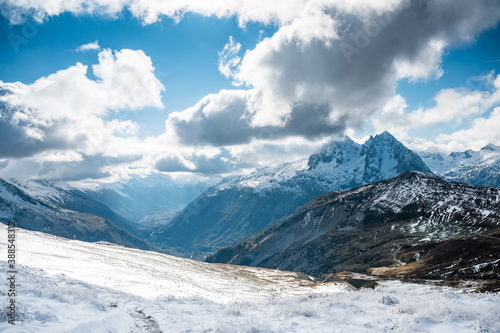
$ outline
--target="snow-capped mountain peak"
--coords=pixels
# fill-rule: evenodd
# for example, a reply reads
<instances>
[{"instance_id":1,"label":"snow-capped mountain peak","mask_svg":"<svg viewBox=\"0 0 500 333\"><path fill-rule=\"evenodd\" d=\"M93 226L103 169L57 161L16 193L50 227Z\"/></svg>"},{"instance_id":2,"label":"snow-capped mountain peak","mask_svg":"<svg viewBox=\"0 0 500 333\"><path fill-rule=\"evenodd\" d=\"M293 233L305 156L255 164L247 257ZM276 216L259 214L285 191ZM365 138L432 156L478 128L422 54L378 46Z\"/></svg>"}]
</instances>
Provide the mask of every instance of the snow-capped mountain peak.
<instances>
[{"instance_id":1,"label":"snow-capped mountain peak","mask_svg":"<svg viewBox=\"0 0 500 333\"><path fill-rule=\"evenodd\" d=\"M342 140L338 141L334 141L328 144L320 153L309 156L308 162L309 170L313 170L319 167L320 164L334 164L332 165L342 164L348 161L353 157L359 156L362 147L347 136L345 136Z\"/></svg>"},{"instance_id":2,"label":"snow-capped mountain peak","mask_svg":"<svg viewBox=\"0 0 500 333\"><path fill-rule=\"evenodd\" d=\"M485 151L500 152L500 146L496 146L496 145L490 143L490 144L487 145L481 148L481 151Z\"/></svg>"},{"instance_id":3,"label":"snow-capped mountain peak","mask_svg":"<svg viewBox=\"0 0 500 333\"><path fill-rule=\"evenodd\" d=\"M222 182L217 186L218 190L226 190L230 188L238 188L245 187L250 188L255 192L268 191L286 186L288 192L294 192L301 191L293 188L296 183L292 180L312 178L316 180L322 191L345 189L380 180L391 178L409 170L430 171L417 154L407 148L387 131L370 138L366 143L361 145L353 141L350 137L346 136L341 140L331 142L324 147L321 152L311 155L308 159L262 168L248 175L235 177Z\"/></svg>"},{"instance_id":4,"label":"snow-capped mountain peak","mask_svg":"<svg viewBox=\"0 0 500 333\"><path fill-rule=\"evenodd\" d=\"M308 163L310 166L308 171L317 179L327 180L327 183L322 186L330 191L342 189L342 190L384 179L392 178L406 171L415 170L428 172L430 171L417 154L407 148L393 136L388 132L384 132L374 137L373 136L362 145L358 144L348 137L345 137L344 140L335 142L329 145L321 152L310 157ZM336 184L341 186L331 186L331 184Z\"/></svg>"}]
</instances>

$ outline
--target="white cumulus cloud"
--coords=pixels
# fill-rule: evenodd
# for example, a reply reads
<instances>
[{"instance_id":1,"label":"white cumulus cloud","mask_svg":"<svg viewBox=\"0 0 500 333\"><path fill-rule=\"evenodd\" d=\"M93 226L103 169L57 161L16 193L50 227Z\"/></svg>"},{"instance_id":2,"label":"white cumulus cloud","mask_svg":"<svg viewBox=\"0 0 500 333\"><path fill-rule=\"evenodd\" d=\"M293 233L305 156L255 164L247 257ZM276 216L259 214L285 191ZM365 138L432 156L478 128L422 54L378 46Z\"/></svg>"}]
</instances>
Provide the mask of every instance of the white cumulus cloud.
<instances>
[{"instance_id":1,"label":"white cumulus cloud","mask_svg":"<svg viewBox=\"0 0 500 333\"><path fill-rule=\"evenodd\" d=\"M104 117L123 110L137 110L148 107L162 108L161 94L165 87L156 79L151 59L142 51L125 49L118 51L105 49L99 53L99 63L92 66L96 80L89 79L87 75L88 67L79 63L73 66L37 80L31 84L0 82L0 157L11 159L2 172L15 172L14 166L24 165L37 174L58 175L73 179L88 174L84 172L77 173L78 168L94 166L98 169L114 163L133 162L139 158L142 147L137 138L138 125L130 120L104 120ZM49 164L53 169L57 165L66 165L66 172L62 173L55 169L49 172L47 168ZM108 173L96 171L92 176L102 176ZM69 171L76 172L74 176L67 175Z\"/></svg>"},{"instance_id":2,"label":"white cumulus cloud","mask_svg":"<svg viewBox=\"0 0 500 333\"><path fill-rule=\"evenodd\" d=\"M12 24L21 24L28 16L39 21L67 12L77 15L88 14L99 15L116 16L124 10L128 10L132 15L141 20L145 24L150 24L159 21L163 17L171 18L177 21L181 20L184 14L189 12L207 16L225 17L237 16L241 27L250 22L259 22L267 24L273 23L282 24L289 22L299 14L308 0L276 0L271 2L263 0L231 0L217 1L195 0L172 0L168 1L160 0L74 0L70 1L54 0L32 0L28 1L10 0L2 0L2 14L8 18Z\"/></svg>"},{"instance_id":3,"label":"white cumulus cloud","mask_svg":"<svg viewBox=\"0 0 500 333\"><path fill-rule=\"evenodd\" d=\"M497 122L497 109L488 115L488 110L498 106L498 77L492 81L495 88L487 92L461 88L441 90L434 98L435 107L409 110L403 97L395 94L399 80L425 81L438 79L443 73L442 62L443 54L454 47L473 42L480 33L493 27L500 21L500 7L495 0L400 0L378 1L313 0L269 1L258 0L196 1L127 0L21 1L3 0L2 13L13 23L19 23L29 16L42 20L63 13L116 15L126 9L145 24L151 24L165 17L180 21L187 12L208 16L225 17L235 16L242 27L248 22L273 23L280 27L274 35L259 42L254 49L241 53L241 45L232 38L219 54L219 72L239 85L239 89L221 91L204 97L196 104L182 111L171 113L166 121L166 133L157 137L138 140L136 136L138 125L127 120L105 121L104 117L123 109L140 109L146 107L162 107L161 93L164 88L155 76L152 61L142 51L124 50L120 51L102 50L99 54L99 63L91 67L97 80L87 78L87 66L79 64L40 79L30 85L0 82L0 138L7 143L0 145L0 158L41 156L52 161L59 159L71 167L107 164L127 164L139 168L147 164L165 172L196 172L203 174L228 173L260 164L265 157L277 160L303 156L329 138L371 124L377 130L393 130L398 138L406 138L409 130L454 122L472 121L471 127L460 132L438 136L439 145L460 145L462 137L479 143L485 140L478 129ZM71 151L80 155L53 155L53 151ZM95 177L107 174L105 167ZM300 153L291 153L291 147Z\"/></svg>"},{"instance_id":4,"label":"white cumulus cloud","mask_svg":"<svg viewBox=\"0 0 500 333\"><path fill-rule=\"evenodd\" d=\"M433 99L434 106L427 108L421 108L408 112L408 106L402 96L396 95L388 101L380 113L372 117L371 122L376 132L389 131L402 140L407 142L409 147L419 150L434 150L448 152L470 149L478 149L489 143L500 144L499 136L493 130L498 123L498 107L500 103L500 75L489 74L480 78L480 82L490 89L479 90L463 87L443 89L437 92ZM437 142L431 142L427 139L415 137L410 139L409 130L431 129L435 136L431 139ZM455 132L448 130L454 126L466 127ZM492 111L490 115L485 115Z\"/></svg>"}]
</instances>

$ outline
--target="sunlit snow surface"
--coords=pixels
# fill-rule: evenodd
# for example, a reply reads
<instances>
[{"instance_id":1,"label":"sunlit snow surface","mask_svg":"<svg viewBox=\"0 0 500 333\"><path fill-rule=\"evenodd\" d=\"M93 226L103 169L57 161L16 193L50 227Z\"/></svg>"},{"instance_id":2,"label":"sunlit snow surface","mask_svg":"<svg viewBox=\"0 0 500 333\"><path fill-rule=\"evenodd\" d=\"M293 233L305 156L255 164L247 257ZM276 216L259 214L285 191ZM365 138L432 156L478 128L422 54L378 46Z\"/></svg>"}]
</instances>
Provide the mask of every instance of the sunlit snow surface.
<instances>
[{"instance_id":1,"label":"sunlit snow surface","mask_svg":"<svg viewBox=\"0 0 500 333\"><path fill-rule=\"evenodd\" d=\"M354 291L342 284L310 284L293 273L250 268L209 264L153 253L104 244L95 244L66 240L45 234L17 229L18 262L17 285L18 320L15 326L7 324L4 312L0 312L0 332L228 332L481 332L500 332L500 298L498 294L467 294L454 289L396 282L385 282L375 290ZM0 260L1 299L3 308L7 303L6 262ZM6 237L1 236L0 251L6 253ZM6 227L0 224L0 234L7 235Z\"/></svg>"}]
</instances>

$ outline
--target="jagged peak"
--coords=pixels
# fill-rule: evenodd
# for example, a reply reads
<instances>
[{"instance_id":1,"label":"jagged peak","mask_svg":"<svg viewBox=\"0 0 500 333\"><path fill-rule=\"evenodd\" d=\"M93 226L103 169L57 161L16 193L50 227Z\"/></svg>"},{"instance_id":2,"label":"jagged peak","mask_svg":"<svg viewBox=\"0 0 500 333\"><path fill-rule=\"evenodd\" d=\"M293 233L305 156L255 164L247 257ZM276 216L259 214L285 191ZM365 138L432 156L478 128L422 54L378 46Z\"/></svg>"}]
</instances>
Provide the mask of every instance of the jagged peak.
<instances>
[{"instance_id":1,"label":"jagged peak","mask_svg":"<svg viewBox=\"0 0 500 333\"><path fill-rule=\"evenodd\" d=\"M449 154L450 157L455 158L470 158L478 151L474 151L470 149L467 150L463 152L453 152Z\"/></svg>"},{"instance_id":2,"label":"jagged peak","mask_svg":"<svg viewBox=\"0 0 500 333\"><path fill-rule=\"evenodd\" d=\"M500 152L500 146L495 145L491 143L489 143L478 151L472 150L473 149L468 149L462 152L453 152L448 155L449 156L453 158L469 158L478 153L479 152L485 152L489 151L496 152Z\"/></svg>"},{"instance_id":3,"label":"jagged peak","mask_svg":"<svg viewBox=\"0 0 500 333\"><path fill-rule=\"evenodd\" d=\"M485 146L481 148L481 151L489 150L490 151L500 151L500 146L495 145L491 143L490 143Z\"/></svg>"},{"instance_id":4,"label":"jagged peak","mask_svg":"<svg viewBox=\"0 0 500 333\"><path fill-rule=\"evenodd\" d=\"M366 154L371 151L374 152L378 152L389 149L390 150L396 149L397 150L402 150L400 149L411 151L399 141L391 134L386 131L382 133L371 137L362 146L361 154Z\"/></svg>"},{"instance_id":5,"label":"jagged peak","mask_svg":"<svg viewBox=\"0 0 500 333\"><path fill-rule=\"evenodd\" d=\"M385 131L375 136L378 137L391 138L395 140L397 139L390 133L391 132Z\"/></svg>"},{"instance_id":6,"label":"jagged peak","mask_svg":"<svg viewBox=\"0 0 500 333\"><path fill-rule=\"evenodd\" d=\"M398 140L390 133L387 131L385 131L381 133L374 136L370 136L370 140L369 138L364 145L368 146L377 143L377 144L391 142L402 145L402 143Z\"/></svg>"}]
</instances>

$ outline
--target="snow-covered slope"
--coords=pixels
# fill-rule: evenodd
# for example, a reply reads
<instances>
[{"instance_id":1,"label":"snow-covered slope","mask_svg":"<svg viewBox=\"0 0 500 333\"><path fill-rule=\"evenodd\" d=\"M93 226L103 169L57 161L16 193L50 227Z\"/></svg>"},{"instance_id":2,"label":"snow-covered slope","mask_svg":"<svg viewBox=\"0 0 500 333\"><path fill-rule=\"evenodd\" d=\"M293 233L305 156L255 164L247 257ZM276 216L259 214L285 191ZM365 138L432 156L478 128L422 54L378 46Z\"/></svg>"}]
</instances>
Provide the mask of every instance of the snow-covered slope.
<instances>
[{"instance_id":1,"label":"snow-covered slope","mask_svg":"<svg viewBox=\"0 0 500 333\"><path fill-rule=\"evenodd\" d=\"M18 229L17 303L17 320L15 326L6 323L5 311L0 311L0 332L53 333L73 333L206 332L319 332L323 331L360 332L406 331L411 332L459 332L482 331L497 332L500 328L500 299L497 294L469 294L453 288L392 282L383 282L376 290L367 289L357 292L340 283L312 283L294 273L252 268L209 264L147 252L100 244L94 244L62 239L46 234ZM7 268L5 261L0 261L0 279L5 281ZM0 251L6 251L5 237L0 237ZM4 310L8 298L3 296L0 300ZM6 235L5 226L0 225L0 234ZM5 288L0 293L5 296Z\"/></svg>"},{"instance_id":2,"label":"snow-covered slope","mask_svg":"<svg viewBox=\"0 0 500 333\"><path fill-rule=\"evenodd\" d=\"M268 297L279 283L282 296L289 296L328 291L335 292L349 289L347 285L332 284L314 288L313 280L303 274L248 267L211 264L154 252L140 250L107 243L91 243L69 240L48 234L18 229L17 236L18 264L41 269L53 275L62 274L70 278L150 299L169 296L184 297L197 296L226 303L238 298L255 299ZM6 225L0 225L0 233L7 235ZM6 238L2 237L2 249L6 250Z\"/></svg>"},{"instance_id":3,"label":"snow-covered slope","mask_svg":"<svg viewBox=\"0 0 500 333\"><path fill-rule=\"evenodd\" d=\"M407 270L394 273L427 277L442 277L463 276L496 278L500 272L500 189L471 186L466 184L447 182L430 173L408 172L395 178L342 192L334 192L317 197L302 208L295 214L235 247L224 249L207 259L207 261L267 267L280 267L284 269L306 272L310 274L324 274L334 270L346 270L366 271L376 267L401 266Z\"/></svg>"},{"instance_id":4,"label":"snow-covered slope","mask_svg":"<svg viewBox=\"0 0 500 333\"><path fill-rule=\"evenodd\" d=\"M387 132L385 132L370 139L362 145L356 143L346 136L342 141L333 142L320 153L312 155L309 159L261 169L249 175L226 179L207 191L192 202L165 228L156 230L150 239L151 243L162 248L174 248L180 252L201 257L211 253L222 247L233 244L247 236L260 231L271 223L292 213L298 207L306 203L318 195L338 190L345 190L368 183L393 177L409 170L430 171L417 154L408 149Z\"/></svg>"},{"instance_id":5,"label":"snow-covered slope","mask_svg":"<svg viewBox=\"0 0 500 333\"><path fill-rule=\"evenodd\" d=\"M419 152L420 156L433 172L442 177L451 181L465 182L474 185L485 186L500 187L500 147L490 144L478 151L468 150L464 152L455 152L448 155L440 153L433 153Z\"/></svg>"},{"instance_id":6,"label":"snow-covered slope","mask_svg":"<svg viewBox=\"0 0 500 333\"><path fill-rule=\"evenodd\" d=\"M84 191L78 187L72 186L65 182L59 181L33 180L21 181L14 179L10 179L9 182L3 181L4 184L10 183L28 196L39 202L46 204L56 210L57 207L83 213L87 213L99 216L108 220L120 228L124 229L136 236L142 236L141 232L136 224L131 221L126 219L101 202L94 199ZM100 188L100 186L92 186L92 188Z\"/></svg>"}]
</instances>

